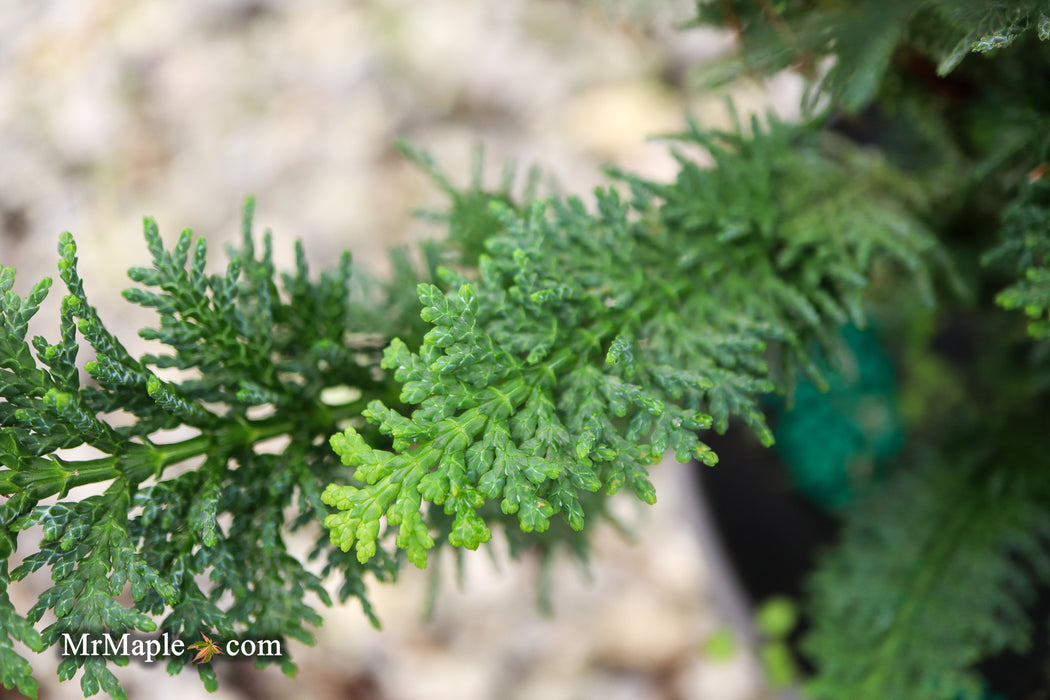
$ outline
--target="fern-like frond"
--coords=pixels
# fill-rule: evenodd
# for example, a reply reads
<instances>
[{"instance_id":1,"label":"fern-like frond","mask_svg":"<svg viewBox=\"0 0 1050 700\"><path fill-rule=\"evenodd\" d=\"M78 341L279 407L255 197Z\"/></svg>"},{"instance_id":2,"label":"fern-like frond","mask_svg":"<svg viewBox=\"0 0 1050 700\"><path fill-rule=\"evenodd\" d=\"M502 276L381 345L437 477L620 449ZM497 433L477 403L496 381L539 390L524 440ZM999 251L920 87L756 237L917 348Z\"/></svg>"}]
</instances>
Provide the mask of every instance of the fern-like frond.
<instances>
[{"instance_id":1,"label":"fern-like frond","mask_svg":"<svg viewBox=\"0 0 1050 700\"><path fill-rule=\"evenodd\" d=\"M161 343L167 352L134 358L89 303L77 270L76 246L68 233L61 236L59 268L68 293L63 302L58 343L25 338L29 321L43 300L51 281L45 279L23 299L13 292L14 270L0 268L0 492L9 498L0 508L0 548L10 557L20 531L40 525L43 543L15 569L0 576L0 681L31 695L36 692L26 664L15 655L10 640L19 640L38 650L62 637L156 629L187 637L203 632L229 636L245 632L277 639L311 640L310 626L321 622L307 595L330 602L318 576L287 551L286 532L324 517L321 486L346 474L325 441L342 422L358 416L370 398L389 398L379 365L381 347L393 331L406 332L395 315L356 314L371 301L349 297L350 261L345 256L337 270L312 281L300 248L296 271L279 281L273 266L269 235L258 252L251 233L252 202L245 207L242 243L223 274L206 274L206 244L184 231L172 249L165 249L155 223L147 218L144 231L154 264L128 273L140 286L126 292L128 300L157 310L160 323L140 334ZM387 578L395 563L378 558L365 568L320 538L316 552L347 579L342 595L364 598L363 576L368 572ZM104 659L72 656L62 660L58 674L65 680L80 672L84 693L124 694ZM23 619L15 613L6 594L6 585L41 569L50 570L52 585ZM71 488L95 483L108 484L103 493L79 500L65 500ZM86 366L87 382L75 362L82 338L96 352ZM58 452L85 444L104 456L82 460ZM192 428L191 436L176 442L164 441L159 431L182 426ZM203 465L172 477L169 468L197 458ZM50 612L57 618L39 634L31 626ZM276 450L262 443L281 436L287 443ZM216 682L209 668L201 672L210 688ZM333 391L344 396L337 404L324 401ZM184 660L172 659L168 670L180 669ZM288 672L295 668L286 657L280 661ZM127 588L132 604L120 600Z\"/></svg>"},{"instance_id":2,"label":"fern-like frond","mask_svg":"<svg viewBox=\"0 0 1050 700\"><path fill-rule=\"evenodd\" d=\"M815 698L946 700L983 698L983 681L971 666L1004 650L1022 651L1030 642L1033 625L1025 606L1033 601L1037 584L1050 581L1050 515L1045 508L1046 478L1027 464L994 464L1009 454L1003 451L986 459L993 463L936 463L901 473L848 518L845 534L810 581L810 607L815 627L803 644L819 669L808 689Z\"/></svg>"},{"instance_id":3,"label":"fern-like frond","mask_svg":"<svg viewBox=\"0 0 1050 700\"><path fill-rule=\"evenodd\" d=\"M1029 319L1028 330L1032 337L1043 340L1050 338L1050 178L1047 173L1050 168L1050 145L1044 143L1037 160L1026 181L1021 184L1019 193L1003 213L1000 244L985 256L985 264L1001 264L1009 267L1018 280L1000 292L995 301L1005 309L1021 309Z\"/></svg>"},{"instance_id":4,"label":"fern-like frond","mask_svg":"<svg viewBox=\"0 0 1050 700\"><path fill-rule=\"evenodd\" d=\"M544 531L557 513L575 530L585 526L584 494L628 487L644 502L656 498L645 470L671 448L679 459L715 460L695 432L713 425L723 430L732 414L743 417L766 443L772 441L756 402L758 396L786 385L797 370L810 366L811 341L827 338L847 319L863 323L861 297L872 261L888 256L925 280L925 261L935 245L905 200L871 192L880 168L868 168L873 180L844 186L843 168L857 169L863 154L823 147L805 130L774 123L748 137L738 134L704 134L694 127L681 138L709 148L717 166L706 170L685 159L677 182L663 186L620 174L634 192L629 203L614 190L598 190L594 213L576 198L534 206L526 217L497 205L503 229L490 239L476 279L446 270L447 292L425 284L419 294L430 329L418 351L395 339L382 362L403 386L400 399L412 409L401 412L376 401L364 415L394 442L391 450L376 448L352 426L333 438L333 446L364 486L333 484L325 491L325 501L340 510L326 520L334 542L366 562L378 552L386 531L419 567L434 542L426 524L427 502L452 517L450 543L474 548L491 537L483 508L493 502L525 531ZM773 346L780 353L775 372L766 362Z\"/></svg>"}]
</instances>

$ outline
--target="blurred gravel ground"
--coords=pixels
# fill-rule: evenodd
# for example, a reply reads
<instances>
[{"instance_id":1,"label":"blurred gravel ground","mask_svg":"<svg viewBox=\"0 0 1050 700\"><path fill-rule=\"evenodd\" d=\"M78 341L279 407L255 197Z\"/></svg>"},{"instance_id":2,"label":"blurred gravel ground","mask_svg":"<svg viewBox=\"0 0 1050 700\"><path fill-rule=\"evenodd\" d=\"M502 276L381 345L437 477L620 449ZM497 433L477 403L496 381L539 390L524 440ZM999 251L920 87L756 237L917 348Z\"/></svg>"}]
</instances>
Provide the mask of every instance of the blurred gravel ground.
<instances>
[{"instance_id":1,"label":"blurred gravel ground","mask_svg":"<svg viewBox=\"0 0 1050 700\"><path fill-rule=\"evenodd\" d=\"M539 165L559 191L584 194L601 181L600 165L607 161L657 179L671 177L674 164L665 145L644 140L679 128L687 110L711 126L725 122L722 96L682 91L692 68L731 49L731 38L704 30L677 31L674 24L689 17L690 2L394 0L181 0L53 0L46 3L17 0L0 4L0 262L19 268L18 292L55 269L57 233L71 230L79 241L82 275L101 314L136 351L135 331L149 316L119 300L127 268L148 260L141 234L141 216L152 214L169 242L183 226L207 237L213 252L236 240L240 203L248 193L257 196L257 227L274 229L277 263L289 267L294 237L302 238L315 269L349 246L358 264L383 273L387 247L441 234L410 216L413 209L442 203L436 188L392 148L401 135L422 146L460 183L469 180L471 147L483 143L492 185L506 160ZM361 700L754 699L762 693L751 656L742 652L727 662L704 657L703 642L723 625L689 520L692 495L682 480L682 466L671 463L655 470L660 504L649 509L619 502L636 531L632 542L610 529L598 534L588 574L566 561L554 566L551 581L555 617L545 618L537 607L537 562L508 562L503 552L466 554L464 586L457 587L451 553L445 554L440 593L430 622L421 619L430 573L407 570L395 587L372 587L384 631L373 631L355 604L330 609L316 647L292 649L301 671L295 681L241 664L220 664L220 691L208 697L192 673L171 679L158 667L135 665L121 671L132 698L353 698ZM774 107L790 118L799 87L787 78L764 87L736 86L731 94L743 113ZM55 681L56 657L37 656L42 698L82 698L78 684ZM36 331L54 337L59 293L54 293ZM16 588L18 604L28 608L36 594Z\"/></svg>"}]
</instances>

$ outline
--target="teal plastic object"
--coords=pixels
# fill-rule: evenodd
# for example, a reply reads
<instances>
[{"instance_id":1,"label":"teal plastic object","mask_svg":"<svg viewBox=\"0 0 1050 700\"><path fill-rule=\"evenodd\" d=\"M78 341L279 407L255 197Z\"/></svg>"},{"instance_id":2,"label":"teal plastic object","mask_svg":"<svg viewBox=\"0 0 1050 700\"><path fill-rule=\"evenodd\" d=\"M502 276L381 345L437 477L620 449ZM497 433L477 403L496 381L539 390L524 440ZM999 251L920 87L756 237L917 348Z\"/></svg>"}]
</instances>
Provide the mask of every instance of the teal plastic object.
<instances>
[{"instance_id":1,"label":"teal plastic object","mask_svg":"<svg viewBox=\"0 0 1050 700\"><path fill-rule=\"evenodd\" d=\"M810 381L801 381L794 395L794 404L790 409L780 400L772 402L771 413L776 451L787 466L796 489L820 508L835 511L846 508L867 485L881 476L887 461L901 449L904 439L904 425L898 402L894 365L874 331L848 326L841 330L842 350L834 363L823 362L817 364L830 387L823 393Z\"/></svg>"}]
</instances>

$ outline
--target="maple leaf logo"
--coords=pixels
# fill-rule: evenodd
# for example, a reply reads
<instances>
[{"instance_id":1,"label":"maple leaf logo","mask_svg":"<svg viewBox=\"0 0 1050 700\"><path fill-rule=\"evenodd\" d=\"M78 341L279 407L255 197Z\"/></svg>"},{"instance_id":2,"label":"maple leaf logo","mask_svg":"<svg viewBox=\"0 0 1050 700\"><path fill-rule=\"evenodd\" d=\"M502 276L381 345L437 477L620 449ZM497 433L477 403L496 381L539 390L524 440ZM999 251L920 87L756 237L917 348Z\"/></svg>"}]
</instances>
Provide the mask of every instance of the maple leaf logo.
<instances>
[{"instance_id":1,"label":"maple leaf logo","mask_svg":"<svg viewBox=\"0 0 1050 700\"><path fill-rule=\"evenodd\" d=\"M192 644L188 645L189 648L198 650L196 655L193 660L196 664L206 663L210 662L214 654L223 654L222 650L206 635L201 633L203 640Z\"/></svg>"}]
</instances>

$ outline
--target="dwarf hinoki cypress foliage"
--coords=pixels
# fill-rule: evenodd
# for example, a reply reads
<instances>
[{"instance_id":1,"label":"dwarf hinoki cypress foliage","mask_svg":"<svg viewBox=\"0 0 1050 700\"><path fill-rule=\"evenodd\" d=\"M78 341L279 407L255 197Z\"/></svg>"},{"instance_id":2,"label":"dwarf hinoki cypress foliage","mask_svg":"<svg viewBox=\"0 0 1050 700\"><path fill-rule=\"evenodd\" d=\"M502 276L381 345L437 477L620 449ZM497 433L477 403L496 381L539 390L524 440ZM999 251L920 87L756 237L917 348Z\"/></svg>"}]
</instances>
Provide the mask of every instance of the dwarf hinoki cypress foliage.
<instances>
[{"instance_id":1,"label":"dwarf hinoki cypress foliage","mask_svg":"<svg viewBox=\"0 0 1050 700\"><path fill-rule=\"evenodd\" d=\"M68 290L62 304L60 340L53 345L41 337L25 342L27 324L48 291L50 280L39 283L24 300L13 292L14 271L5 267L0 275L3 300L0 421L1 491L9 496L2 508L4 550L9 558L20 530L42 525L43 544L14 570L4 569L4 587L45 566L54 583L23 619L13 611L5 592L2 606L7 620L0 643L5 681L32 695L35 685L9 642L14 637L37 649L55 644L62 634L143 631L160 630L189 637L206 630L229 636L249 626L255 635L313 640L307 627L321 620L305 599L307 592L329 603L319 578L286 551L283 533L323 519L322 485L343 473L326 440L340 422L357 416L370 398L387 395L388 385L375 377L381 341L390 331L374 327L375 313L357 311L349 289L349 255L338 270L311 281L300 248L296 273L284 275L279 289L267 236L261 256L253 249L251 201L245 206L243 248L233 253L225 275L205 275L206 244L184 231L171 251L165 249L155 224L148 219L144 228L154 265L128 272L141 286L127 290L128 300L156 309L160 323L139 334L162 342L171 352L134 359L108 330L86 296L76 269L76 246L68 234L60 238L60 275ZM346 581L340 595L364 598L364 571L387 577L393 564L380 559L364 567L328 545L322 535L315 554L324 558L324 571L339 570ZM58 674L68 679L83 665L83 691L122 692L102 659L70 657L62 662ZM324 400L328 387L355 387L359 397L332 405ZM106 456L90 459L62 458L57 451L87 444ZM178 442L156 442L154 434L184 425L196 434ZM65 500L70 489L87 484L105 484L104 492L76 501ZM258 443L280 436L289 438L281 453L256 449ZM49 609L59 618L39 633L31 627ZM95 352L82 371L74 364L83 343ZM161 379L153 369L183 369L180 381ZM128 584L135 606L127 609L116 600ZM194 459L195 469L171 476L168 469ZM200 666L206 683L215 683L210 667ZM261 405L270 409L261 418L250 413ZM53 506L40 503L51 495L60 499ZM224 529L217 521L226 514L231 519ZM202 590L198 575L210 581Z\"/></svg>"},{"instance_id":2,"label":"dwarf hinoki cypress foliage","mask_svg":"<svg viewBox=\"0 0 1050 700\"><path fill-rule=\"evenodd\" d=\"M886 481L869 483L846 517L845 536L811 580L813 631L803 647L818 666L811 690L827 698L949 698L983 691L974 662L1030 641L1025 609L1049 568L1045 408L1048 224L1045 82L1047 20L1034 2L988 8L982 3L777 3L727 0L700 6L700 20L724 24L743 40L742 65L761 73L793 64L815 77L826 54L837 61L814 90L828 105L799 125L753 121L726 134L690 124L668 144L705 148L714 164L702 167L678 152L679 175L666 184L610 169L610 184L587 199L513 195L509 177L496 191L454 185L423 152L403 148L449 194L445 240L425 248L421 266L401 254L389 281L369 284L345 256L336 270L312 276L299 249L293 273L275 271L268 234L257 251L250 200L245 207L242 241L223 274L206 274L206 243L186 231L169 247L148 218L144 229L153 264L131 270L127 301L155 309L158 324L139 333L165 350L134 358L87 300L70 234L59 240L59 275L66 288L57 338L26 338L28 325L51 287L48 279L19 296L11 268L0 269L0 549L9 561L20 539L42 532L40 550L0 569L0 681L32 696L37 688L17 643L39 652L67 634L160 630L188 638L203 632L311 641L315 599L330 605L319 576L339 576L341 598L357 597L369 616L365 579L391 580L405 560L422 568L435 546L476 548L500 531L517 551L565 546L583 554L590 526L605 515L605 497L625 488L647 503L657 498L646 471L670 449L680 461L717 462L702 436L740 418L765 445L774 441L759 400L772 392L786 397L802 376L821 384L821 356L835 357L843 324L864 325L874 313L906 358L930 351L933 305L964 315L982 339L976 368L927 359L960 386L946 407L927 383L904 393L917 411L911 443ZM58 668L64 680L79 674L84 693L123 694L105 658L69 657ZM7 587L42 569L53 583L28 612L14 609ZM1026 359L1013 317L988 304L996 293L1003 307L1025 309L1042 353ZM288 553L287 534L304 528L318 539L306 562ZM979 64L963 57L970 51L999 53ZM858 119L854 111L875 103L882 111ZM67 450L87 445L99 456L79 457ZM216 677L204 664L197 668L210 688ZM48 610L57 621L37 627Z\"/></svg>"},{"instance_id":3,"label":"dwarf hinoki cypress foliage","mask_svg":"<svg viewBox=\"0 0 1050 700\"><path fill-rule=\"evenodd\" d=\"M398 412L374 401L363 414L394 440L392 450L376 450L352 426L333 439L333 446L367 486L330 486L324 500L343 511L326 519L335 541L365 562L376 552L381 516L397 528L396 543L421 567L433 542L420 511L423 501L441 506L454 517L449 543L473 548L491 537L482 514L496 500L503 514L515 514L523 531L545 530L556 512L576 531L584 526L583 494L627 487L647 503L656 498L644 470L670 448L682 462L694 457L712 465L715 457L695 435L715 422L723 431L730 415L744 417L768 444L771 439L754 399L789 381L797 369L808 368L807 348L848 320L863 323L860 295L871 262L881 255L921 271L922 256L934 245L904 203L873 186L882 166L851 155L848 148L775 123L745 139L737 135L704 135L694 128L679 138L706 146L720 165L707 171L684 159L678 181L666 186L627 177L633 196L627 203L614 190L598 191L593 214L578 200L535 205L525 216L498 207L503 226L488 241L476 278L449 272L442 277L448 292L427 284L421 287L422 317L432 325L415 353L395 338L382 362L404 386L399 398L413 410ZM842 228L817 231L810 221L832 216ZM779 363L771 369L764 356L771 343L780 349ZM840 187L846 164L852 165L850 187ZM817 211L797 203L821 201Z\"/></svg>"}]
</instances>

